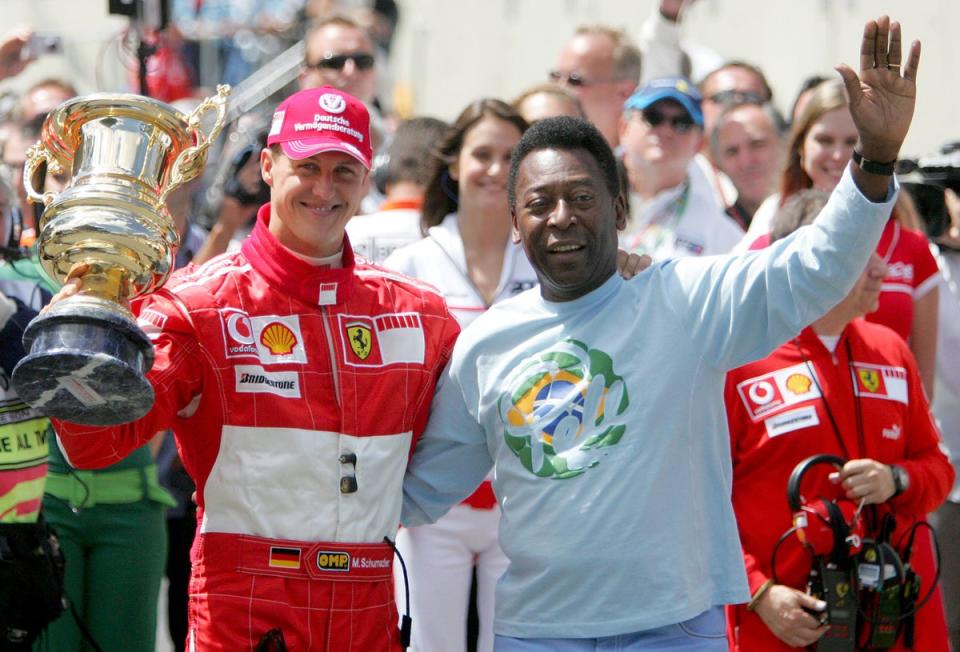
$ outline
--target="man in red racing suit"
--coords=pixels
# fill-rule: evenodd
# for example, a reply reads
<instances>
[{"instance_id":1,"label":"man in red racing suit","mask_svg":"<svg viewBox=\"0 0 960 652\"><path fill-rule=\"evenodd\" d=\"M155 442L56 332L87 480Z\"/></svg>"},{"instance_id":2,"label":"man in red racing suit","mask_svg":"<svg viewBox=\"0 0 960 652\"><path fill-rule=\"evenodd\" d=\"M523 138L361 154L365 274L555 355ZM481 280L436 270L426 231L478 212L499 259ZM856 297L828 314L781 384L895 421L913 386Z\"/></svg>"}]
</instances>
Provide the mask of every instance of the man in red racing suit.
<instances>
[{"instance_id":1,"label":"man in red racing suit","mask_svg":"<svg viewBox=\"0 0 960 652\"><path fill-rule=\"evenodd\" d=\"M812 613L823 607L804 591L812 559L795 534L778 544L778 539L793 525L787 498L787 481L796 465L815 454L832 454L847 461L839 475L841 485L828 480L829 464L806 473L799 491L813 505L818 497L839 498L867 504L862 514L866 538L876 539L879 516L891 512L897 525L889 540L902 558L913 541L910 563L922 580L918 598L928 595L937 570L923 526L913 540L910 531L945 499L954 475L932 418L914 358L906 344L892 330L857 318L875 309L887 268L875 254L851 294L828 314L765 358L728 372L725 393L733 466L732 500L739 528L752 599L751 604L727 606L730 650L773 652L811 645L828 629ZM894 650L947 650L946 627L938 588L915 616L913 645L906 646L902 626ZM810 190L785 204L776 220L786 220L809 201L809 220L822 206L802 196L817 194ZM895 472L909 479L898 487ZM776 568L771 567L776 547Z\"/></svg>"},{"instance_id":2,"label":"man in red racing suit","mask_svg":"<svg viewBox=\"0 0 960 652\"><path fill-rule=\"evenodd\" d=\"M280 629L288 650L372 651L400 649L392 579L392 550L383 537L394 537L399 521L402 481L409 453L425 425L436 380L446 362L459 329L439 294L426 285L355 259L342 229L361 199L370 157L368 116L361 103L330 87L300 91L279 106L260 166L271 191L271 203L261 208L254 231L241 249L175 275L164 288L133 305L141 326L155 344L156 361L148 376L157 397L151 412L136 422L104 429L57 422L56 426L70 462L80 467L104 466L118 460L158 432L172 426L185 467L197 484L198 522L190 590L188 650L252 650L271 630Z\"/></svg>"}]
</instances>

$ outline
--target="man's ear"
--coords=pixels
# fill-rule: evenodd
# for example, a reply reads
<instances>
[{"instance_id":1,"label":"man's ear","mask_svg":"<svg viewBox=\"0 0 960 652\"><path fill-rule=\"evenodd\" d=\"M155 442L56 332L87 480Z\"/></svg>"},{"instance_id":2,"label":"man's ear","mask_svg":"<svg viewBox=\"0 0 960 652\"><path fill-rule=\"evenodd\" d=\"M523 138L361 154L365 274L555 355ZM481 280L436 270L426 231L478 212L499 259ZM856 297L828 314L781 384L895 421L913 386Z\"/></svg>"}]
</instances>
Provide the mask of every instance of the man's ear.
<instances>
[{"instance_id":1,"label":"man's ear","mask_svg":"<svg viewBox=\"0 0 960 652\"><path fill-rule=\"evenodd\" d=\"M272 170L274 165L273 154L272 150L269 148L262 148L260 155L260 164L261 176L263 180L268 186L272 187L273 185Z\"/></svg>"},{"instance_id":2,"label":"man's ear","mask_svg":"<svg viewBox=\"0 0 960 652\"><path fill-rule=\"evenodd\" d=\"M624 141L625 135L628 127L629 121L628 117L623 113L621 113L618 119L618 138L621 143Z\"/></svg>"},{"instance_id":3,"label":"man's ear","mask_svg":"<svg viewBox=\"0 0 960 652\"><path fill-rule=\"evenodd\" d=\"M512 242L515 244L520 244L521 240L516 213L512 207L511 209L512 238Z\"/></svg>"},{"instance_id":4,"label":"man's ear","mask_svg":"<svg viewBox=\"0 0 960 652\"><path fill-rule=\"evenodd\" d=\"M622 231L625 229L627 221L627 202L624 193L620 191L614 201L615 221L617 231Z\"/></svg>"}]
</instances>

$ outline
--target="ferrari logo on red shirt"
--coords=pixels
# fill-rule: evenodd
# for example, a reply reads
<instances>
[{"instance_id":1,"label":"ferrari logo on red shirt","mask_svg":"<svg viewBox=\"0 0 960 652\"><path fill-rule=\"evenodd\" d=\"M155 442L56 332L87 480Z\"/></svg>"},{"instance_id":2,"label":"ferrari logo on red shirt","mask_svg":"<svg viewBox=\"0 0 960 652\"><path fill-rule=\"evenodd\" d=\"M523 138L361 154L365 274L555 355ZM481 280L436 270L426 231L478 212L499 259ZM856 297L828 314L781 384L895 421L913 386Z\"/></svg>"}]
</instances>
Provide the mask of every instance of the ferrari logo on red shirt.
<instances>
[{"instance_id":1,"label":"ferrari logo on red shirt","mask_svg":"<svg viewBox=\"0 0 960 652\"><path fill-rule=\"evenodd\" d=\"M353 323L346 326L347 335L351 350L361 360L366 360L370 354L372 347L372 341L371 332L368 326L364 324Z\"/></svg>"},{"instance_id":2,"label":"ferrari logo on red shirt","mask_svg":"<svg viewBox=\"0 0 960 652\"><path fill-rule=\"evenodd\" d=\"M425 353L425 338L420 314L412 313L391 313L372 316L340 315L340 334L344 352L345 362L348 366L369 367L382 367L394 364L423 364Z\"/></svg>"},{"instance_id":3,"label":"ferrari logo on red shirt","mask_svg":"<svg viewBox=\"0 0 960 652\"><path fill-rule=\"evenodd\" d=\"M861 369L857 369L857 375L864 389L865 389L870 393L876 393L881 386L881 379L879 373L873 369Z\"/></svg>"},{"instance_id":4,"label":"ferrari logo on red shirt","mask_svg":"<svg viewBox=\"0 0 960 652\"><path fill-rule=\"evenodd\" d=\"M895 401L905 404L909 404L909 388L906 368L883 365L875 365L867 363L853 362L853 379L856 396L862 396Z\"/></svg>"}]
</instances>

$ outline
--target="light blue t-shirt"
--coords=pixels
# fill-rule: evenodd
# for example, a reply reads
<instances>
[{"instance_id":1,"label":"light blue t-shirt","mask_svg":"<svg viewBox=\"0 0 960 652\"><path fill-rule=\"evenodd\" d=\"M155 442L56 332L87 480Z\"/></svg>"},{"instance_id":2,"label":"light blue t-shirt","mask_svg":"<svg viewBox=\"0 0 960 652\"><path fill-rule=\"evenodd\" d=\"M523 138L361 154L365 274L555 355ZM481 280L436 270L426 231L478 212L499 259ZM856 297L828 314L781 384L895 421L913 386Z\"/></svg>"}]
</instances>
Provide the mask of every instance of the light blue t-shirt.
<instances>
[{"instance_id":1,"label":"light blue t-shirt","mask_svg":"<svg viewBox=\"0 0 960 652\"><path fill-rule=\"evenodd\" d=\"M404 482L403 522L409 526L433 521L471 492L494 464L494 486L502 511L499 540L511 563L497 586L495 632L513 637L597 637L650 629L686 620L716 605L748 601L749 593L730 495L732 473L723 397L725 371L765 355L826 312L849 292L877 243L896 194L883 204L872 204L857 191L848 171L816 223L760 252L734 256L675 259L654 266L629 282L615 275L595 291L570 302L549 302L535 289L495 305L462 333L434 399L429 425L417 445Z\"/></svg>"}]
</instances>

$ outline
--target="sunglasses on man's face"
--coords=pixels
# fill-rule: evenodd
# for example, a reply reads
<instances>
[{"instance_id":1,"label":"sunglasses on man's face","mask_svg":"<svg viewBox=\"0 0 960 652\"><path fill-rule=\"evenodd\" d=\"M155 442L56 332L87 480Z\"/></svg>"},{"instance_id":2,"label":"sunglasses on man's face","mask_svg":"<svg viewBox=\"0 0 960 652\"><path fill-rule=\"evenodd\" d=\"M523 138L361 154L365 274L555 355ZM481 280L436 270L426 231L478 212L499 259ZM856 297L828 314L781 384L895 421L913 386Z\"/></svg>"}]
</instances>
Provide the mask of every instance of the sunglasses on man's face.
<instances>
[{"instance_id":1,"label":"sunglasses on man's face","mask_svg":"<svg viewBox=\"0 0 960 652\"><path fill-rule=\"evenodd\" d=\"M726 90L715 93L708 98L713 103L725 105L732 105L749 104L762 105L764 102L764 98L757 94L749 91Z\"/></svg>"},{"instance_id":2,"label":"sunglasses on man's face","mask_svg":"<svg viewBox=\"0 0 960 652\"><path fill-rule=\"evenodd\" d=\"M367 70L373 67L375 62L374 56L369 53L352 53L336 55L328 54L317 62L304 64L309 68L329 70L342 70L348 61L352 61L355 67L360 70Z\"/></svg>"},{"instance_id":3,"label":"sunglasses on man's face","mask_svg":"<svg viewBox=\"0 0 960 652\"><path fill-rule=\"evenodd\" d=\"M678 134L684 134L689 132L695 127L695 123L689 115L679 115L668 118L665 114L654 108L655 109L645 109L639 113L646 124L653 128L657 127L665 122Z\"/></svg>"},{"instance_id":4,"label":"sunglasses on man's face","mask_svg":"<svg viewBox=\"0 0 960 652\"><path fill-rule=\"evenodd\" d=\"M564 73L560 71L554 70L549 72L549 78L554 83L567 85L571 87L582 87L615 82L623 80L619 77L599 78L588 80L577 73Z\"/></svg>"}]
</instances>

